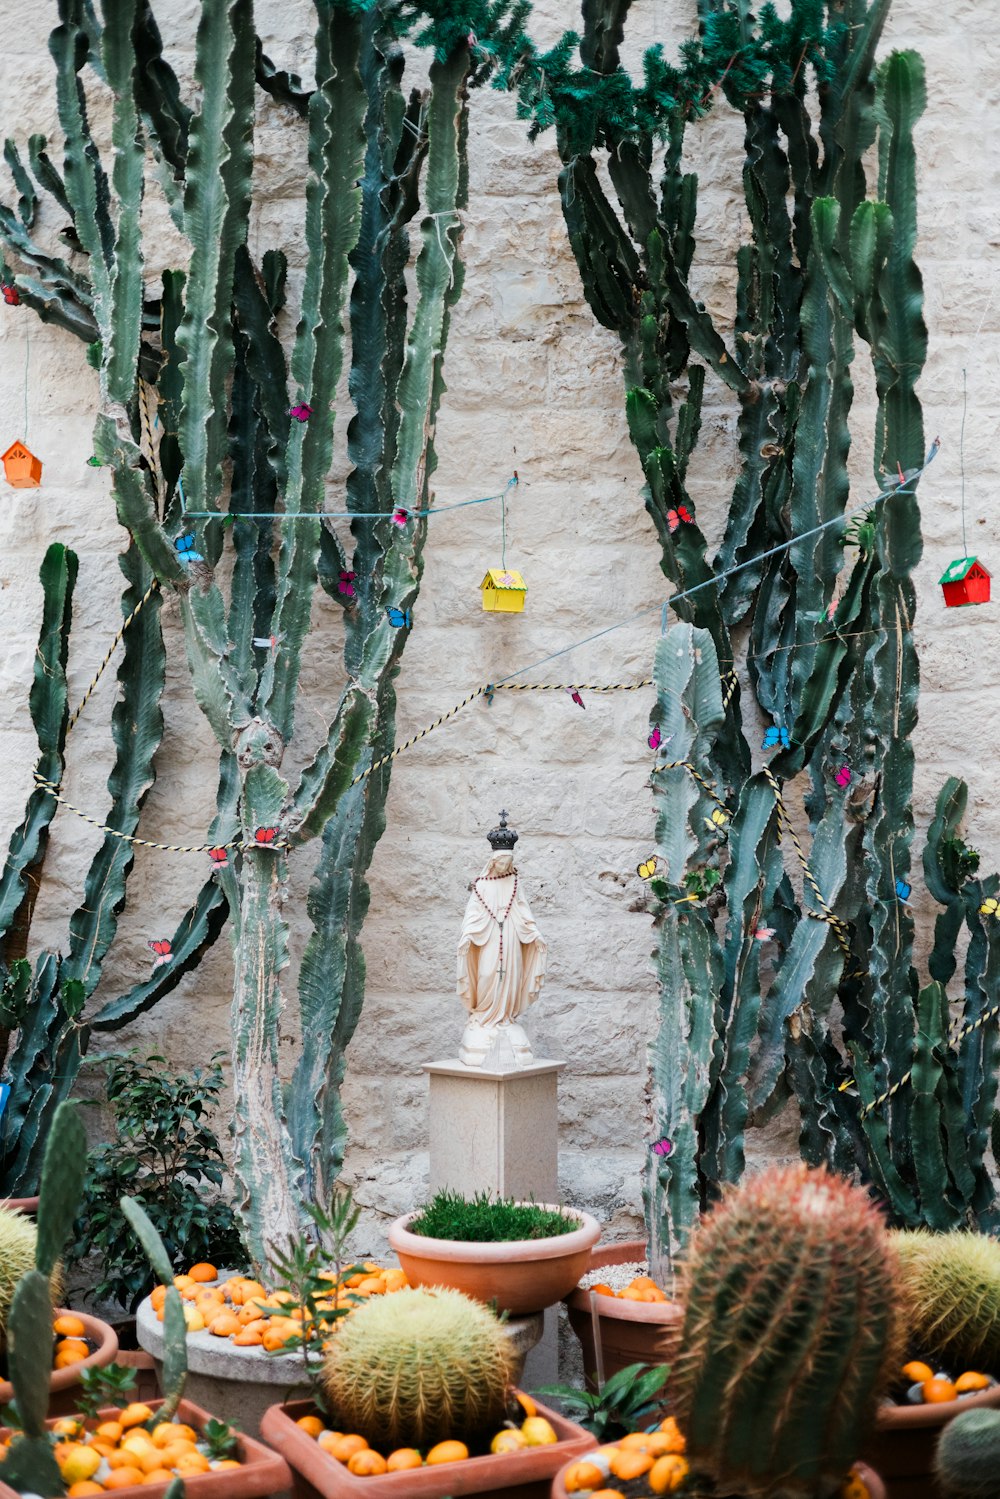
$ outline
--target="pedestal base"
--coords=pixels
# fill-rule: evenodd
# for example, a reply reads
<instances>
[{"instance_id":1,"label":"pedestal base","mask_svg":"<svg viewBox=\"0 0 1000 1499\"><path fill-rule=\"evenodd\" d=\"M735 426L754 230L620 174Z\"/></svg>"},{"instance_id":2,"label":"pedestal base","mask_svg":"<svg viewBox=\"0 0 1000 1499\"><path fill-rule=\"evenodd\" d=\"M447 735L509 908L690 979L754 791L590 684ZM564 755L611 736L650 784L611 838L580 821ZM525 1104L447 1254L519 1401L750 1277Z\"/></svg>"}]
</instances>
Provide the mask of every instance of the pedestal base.
<instances>
[{"instance_id":1,"label":"pedestal base","mask_svg":"<svg viewBox=\"0 0 1000 1499\"><path fill-rule=\"evenodd\" d=\"M429 1185L431 1195L444 1188L470 1195L488 1190L496 1195L555 1202L558 1194L558 1144L557 1081L563 1062L539 1059L518 1070L493 1071L467 1067L456 1059L423 1064L430 1077L429 1142Z\"/></svg>"}]
</instances>

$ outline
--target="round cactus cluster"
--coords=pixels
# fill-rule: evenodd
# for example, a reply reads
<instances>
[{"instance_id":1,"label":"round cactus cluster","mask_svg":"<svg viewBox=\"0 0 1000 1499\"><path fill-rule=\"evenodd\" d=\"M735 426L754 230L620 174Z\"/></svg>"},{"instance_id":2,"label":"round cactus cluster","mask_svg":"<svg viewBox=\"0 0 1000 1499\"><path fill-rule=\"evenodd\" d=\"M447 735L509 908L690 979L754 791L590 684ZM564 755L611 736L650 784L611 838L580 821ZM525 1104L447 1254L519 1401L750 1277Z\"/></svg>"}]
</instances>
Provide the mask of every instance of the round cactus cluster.
<instances>
[{"instance_id":1,"label":"round cactus cluster","mask_svg":"<svg viewBox=\"0 0 1000 1499\"><path fill-rule=\"evenodd\" d=\"M35 1267L37 1232L34 1220L13 1209L0 1208L0 1331L5 1330L8 1315L15 1290L22 1276Z\"/></svg>"},{"instance_id":2,"label":"round cactus cluster","mask_svg":"<svg viewBox=\"0 0 1000 1499\"><path fill-rule=\"evenodd\" d=\"M372 1443L425 1448L452 1436L467 1438L499 1426L503 1419L510 1368L509 1339L501 1323L487 1308L456 1291L439 1288L402 1290L389 1297L373 1299L345 1319L330 1342L324 1368L324 1384L329 1404L343 1430L358 1433Z\"/></svg>"},{"instance_id":3,"label":"round cactus cluster","mask_svg":"<svg viewBox=\"0 0 1000 1499\"><path fill-rule=\"evenodd\" d=\"M898 1366L895 1260L881 1216L864 1191L826 1171L798 1163L751 1176L702 1219L691 1239L685 1275L683 1347L671 1385L692 1466L716 1479L722 1492L807 1499L838 1491L859 1451L880 1397Z\"/></svg>"},{"instance_id":4,"label":"round cactus cluster","mask_svg":"<svg viewBox=\"0 0 1000 1499\"><path fill-rule=\"evenodd\" d=\"M994 1375L1000 1374L1000 1243L979 1233L960 1231L933 1234L925 1231L898 1232L891 1235L900 1261L902 1309L910 1351L931 1360L960 1367L979 1367Z\"/></svg>"},{"instance_id":5,"label":"round cactus cluster","mask_svg":"<svg viewBox=\"0 0 1000 1499\"><path fill-rule=\"evenodd\" d=\"M950 1499L995 1499L1000 1483L1000 1410L979 1408L963 1413L945 1426L939 1439L936 1456L936 1473L942 1492Z\"/></svg>"}]
</instances>

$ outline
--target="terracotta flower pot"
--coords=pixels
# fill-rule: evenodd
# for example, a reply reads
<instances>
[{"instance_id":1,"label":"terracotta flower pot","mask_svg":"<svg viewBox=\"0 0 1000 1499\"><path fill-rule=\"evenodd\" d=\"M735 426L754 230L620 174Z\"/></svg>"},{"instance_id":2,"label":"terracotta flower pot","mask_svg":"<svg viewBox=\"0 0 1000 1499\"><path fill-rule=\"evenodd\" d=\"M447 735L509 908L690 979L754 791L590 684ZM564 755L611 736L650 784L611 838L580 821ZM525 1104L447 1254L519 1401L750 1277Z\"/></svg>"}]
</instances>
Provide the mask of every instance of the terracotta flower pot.
<instances>
[{"instance_id":1,"label":"terracotta flower pot","mask_svg":"<svg viewBox=\"0 0 1000 1499\"><path fill-rule=\"evenodd\" d=\"M869 1491L870 1499L886 1499L886 1489L878 1474L861 1461L855 1465L856 1470L865 1483ZM551 1499L569 1499L563 1479L564 1472L572 1464L568 1463L553 1478L551 1490Z\"/></svg>"},{"instance_id":2,"label":"terracotta flower pot","mask_svg":"<svg viewBox=\"0 0 1000 1499\"><path fill-rule=\"evenodd\" d=\"M641 1363L653 1365L670 1364L677 1352L683 1315L678 1303L640 1303L599 1294L596 1298L605 1378L632 1364ZM596 1363L590 1291L575 1289L565 1299L570 1323L581 1344L588 1388L596 1391ZM647 1258L645 1240L634 1240L601 1247L593 1251L583 1272Z\"/></svg>"},{"instance_id":3,"label":"terracotta flower pot","mask_svg":"<svg viewBox=\"0 0 1000 1499\"><path fill-rule=\"evenodd\" d=\"M291 1479L287 1465L281 1457L250 1437L237 1432L237 1454L241 1468L201 1474L185 1480L185 1491L194 1499L196 1495L205 1499L266 1499L288 1489ZM115 1490L117 1499L162 1499L169 1485L165 1482L133 1485ZM177 1412L178 1419L199 1431L212 1418L210 1414L191 1402L182 1399ZM15 1492L0 1480L0 1499L20 1499ZM117 1412L113 1407L101 1412L99 1420L113 1419ZM150 1405L155 1411L163 1401L151 1401ZM87 1421L88 1428L96 1426L98 1421Z\"/></svg>"},{"instance_id":4,"label":"terracotta flower pot","mask_svg":"<svg viewBox=\"0 0 1000 1499\"><path fill-rule=\"evenodd\" d=\"M1000 1384L987 1391L958 1400L928 1405L894 1405L887 1403L880 1407L874 1432L864 1447L864 1458L877 1466L883 1476L889 1499L941 1499L942 1492L934 1477L934 1459L938 1438L944 1426L966 1410L979 1407L1000 1408Z\"/></svg>"},{"instance_id":5,"label":"terracotta flower pot","mask_svg":"<svg viewBox=\"0 0 1000 1499\"><path fill-rule=\"evenodd\" d=\"M326 1452L295 1423L299 1417L315 1412L311 1402L306 1401L287 1406L274 1406L265 1413L261 1427L264 1438L285 1457L294 1475L294 1499L442 1499L476 1494L481 1499L547 1499L555 1470L597 1447L594 1436L536 1401L537 1412L550 1422L558 1434L558 1443L501 1454L490 1454L441 1465L359 1478Z\"/></svg>"},{"instance_id":6,"label":"terracotta flower pot","mask_svg":"<svg viewBox=\"0 0 1000 1499\"><path fill-rule=\"evenodd\" d=\"M539 1311L559 1301L575 1285L588 1266L590 1252L600 1236L600 1226L592 1216L574 1209L565 1211L580 1221L580 1227L566 1234L543 1239L488 1243L466 1242L430 1238L409 1232L408 1225L419 1214L411 1213L396 1220L389 1228L388 1237L412 1286L448 1286L484 1302L495 1302L499 1310L519 1314ZM559 1208L540 1204L555 1212Z\"/></svg>"},{"instance_id":7,"label":"terracotta flower pot","mask_svg":"<svg viewBox=\"0 0 1000 1499\"><path fill-rule=\"evenodd\" d=\"M36 1216L40 1200L38 1196L32 1197L0 1199L0 1207L18 1210L29 1216Z\"/></svg>"},{"instance_id":8,"label":"terracotta flower pot","mask_svg":"<svg viewBox=\"0 0 1000 1499\"><path fill-rule=\"evenodd\" d=\"M86 1359L61 1369L53 1369L50 1379L49 1415L53 1417L72 1413L75 1409L75 1393L83 1369L106 1367L114 1362L118 1351L118 1340L113 1328L99 1319L84 1313L58 1309L56 1315L70 1315L78 1317L85 1327L84 1337L97 1347ZM13 1388L8 1381L0 1380L0 1405L5 1405L15 1398Z\"/></svg>"}]
</instances>

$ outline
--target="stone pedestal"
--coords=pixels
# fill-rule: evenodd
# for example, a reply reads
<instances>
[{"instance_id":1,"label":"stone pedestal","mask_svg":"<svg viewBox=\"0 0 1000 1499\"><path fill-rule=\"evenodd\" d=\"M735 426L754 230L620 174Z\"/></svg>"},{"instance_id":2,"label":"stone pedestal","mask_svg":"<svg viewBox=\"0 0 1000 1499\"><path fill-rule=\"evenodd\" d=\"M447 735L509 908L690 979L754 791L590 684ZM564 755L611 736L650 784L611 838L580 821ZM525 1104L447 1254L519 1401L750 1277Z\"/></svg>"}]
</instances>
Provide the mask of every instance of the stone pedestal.
<instances>
[{"instance_id":1,"label":"stone pedestal","mask_svg":"<svg viewBox=\"0 0 1000 1499\"><path fill-rule=\"evenodd\" d=\"M558 1202L558 1128L557 1095L558 1073L566 1063L541 1059L516 1070L493 1071L467 1067L455 1058L423 1065L430 1079L429 1137L429 1192L450 1189L468 1196L486 1190L505 1197L532 1198L539 1202ZM528 1388L557 1380L557 1307L546 1311L544 1335L528 1356L523 1382Z\"/></svg>"},{"instance_id":2,"label":"stone pedestal","mask_svg":"<svg viewBox=\"0 0 1000 1499\"><path fill-rule=\"evenodd\" d=\"M565 1063L540 1059L518 1070L492 1071L464 1066L457 1058L423 1064L430 1080L429 1136L429 1194L446 1188L469 1195L486 1190L505 1197L533 1198L539 1202L557 1202L558 1180L557 1075Z\"/></svg>"}]
</instances>

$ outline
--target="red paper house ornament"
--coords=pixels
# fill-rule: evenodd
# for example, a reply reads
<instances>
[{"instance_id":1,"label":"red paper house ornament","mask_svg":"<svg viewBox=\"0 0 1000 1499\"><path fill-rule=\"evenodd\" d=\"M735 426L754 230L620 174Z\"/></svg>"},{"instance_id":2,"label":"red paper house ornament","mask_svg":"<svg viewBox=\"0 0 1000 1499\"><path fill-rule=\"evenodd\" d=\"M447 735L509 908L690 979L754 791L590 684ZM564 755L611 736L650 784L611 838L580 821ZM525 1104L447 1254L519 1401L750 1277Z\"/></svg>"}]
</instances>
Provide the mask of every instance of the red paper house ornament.
<instances>
[{"instance_id":1,"label":"red paper house ornament","mask_svg":"<svg viewBox=\"0 0 1000 1499\"><path fill-rule=\"evenodd\" d=\"M942 586L946 607L955 607L990 602L990 573L976 557L966 557L952 561L939 581Z\"/></svg>"},{"instance_id":2,"label":"red paper house ornament","mask_svg":"<svg viewBox=\"0 0 1000 1499\"><path fill-rule=\"evenodd\" d=\"M24 443L17 441L1 456L7 482L14 487L39 487L41 482L42 464L27 448Z\"/></svg>"}]
</instances>

